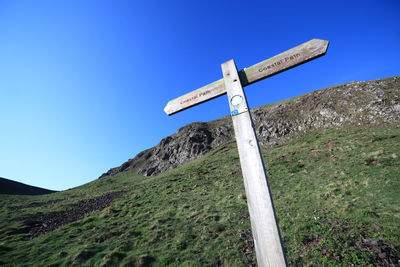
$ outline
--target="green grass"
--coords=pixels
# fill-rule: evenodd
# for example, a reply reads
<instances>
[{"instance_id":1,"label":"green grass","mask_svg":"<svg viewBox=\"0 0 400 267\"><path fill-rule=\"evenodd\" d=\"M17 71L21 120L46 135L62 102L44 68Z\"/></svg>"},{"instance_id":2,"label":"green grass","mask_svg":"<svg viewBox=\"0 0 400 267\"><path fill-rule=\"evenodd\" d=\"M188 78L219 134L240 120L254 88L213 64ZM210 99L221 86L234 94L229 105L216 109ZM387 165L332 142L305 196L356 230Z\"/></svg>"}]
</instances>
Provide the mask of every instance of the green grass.
<instances>
[{"instance_id":1,"label":"green grass","mask_svg":"<svg viewBox=\"0 0 400 267\"><path fill-rule=\"evenodd\" d=\"M251 245L250 225L236 144L232 141L200 158L168 172L152 177L144 177L131 172L121 173L113 177L104 178L70 190L42 196L0 196L0 264L8 266L116 266L217 266L247 266L255 261L255 255ZM367 265L377 260L377 255L360 249L367 238L376 238L400 251L400 179L399 175L400 129L392 126L363 129L351 127L323 132L314 132L287 144L262 150L288 260L291 265L310 265L322 264L327 266L350 265ZM121 198L114 200L110 207L87 214L85 218L30 240L26 240L27 234L12 234L24 225L15 218L32 214L65 210L66 205L121 190L127 191ZM56 199L63 199L51 205L13 210L7 207L25 205L35 202L43 202Z\"/></svg>"}]
</instances>

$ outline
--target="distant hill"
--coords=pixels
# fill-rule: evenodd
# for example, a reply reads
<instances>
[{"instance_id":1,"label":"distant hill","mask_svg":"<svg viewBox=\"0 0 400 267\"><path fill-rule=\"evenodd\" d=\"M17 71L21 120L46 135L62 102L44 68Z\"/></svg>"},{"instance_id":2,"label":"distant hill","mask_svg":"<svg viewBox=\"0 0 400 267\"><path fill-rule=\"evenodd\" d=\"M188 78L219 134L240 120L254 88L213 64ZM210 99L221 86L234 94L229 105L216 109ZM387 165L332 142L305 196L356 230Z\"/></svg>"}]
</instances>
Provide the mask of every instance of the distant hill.
<instances>
[{"instance_id":1,"label":"distant hill","mask_svg":"<svg viewBox=\"0 0 400 267\"><path fill-rule=\"evenodd\" d=\"M39 195L48 194L56 192L57 191L54 191L25 184L7 179L0 177L0 194L22 195Z\"/></svg>"}]
</instances>

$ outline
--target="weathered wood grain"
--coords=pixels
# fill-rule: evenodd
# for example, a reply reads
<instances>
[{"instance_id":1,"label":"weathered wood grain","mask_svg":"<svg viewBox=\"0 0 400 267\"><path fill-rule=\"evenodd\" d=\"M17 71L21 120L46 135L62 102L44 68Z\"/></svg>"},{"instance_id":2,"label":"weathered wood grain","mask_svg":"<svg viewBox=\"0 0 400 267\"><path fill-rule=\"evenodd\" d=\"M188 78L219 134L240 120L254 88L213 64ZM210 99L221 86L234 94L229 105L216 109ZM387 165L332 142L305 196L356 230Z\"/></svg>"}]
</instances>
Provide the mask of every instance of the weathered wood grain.
<instances>
[{"instance_id":1,"label":"weathered wood grain","mask_svg":"<svg viewBox=\"0 0 400 267\"><path fill-rule=\"evenodd\" d=\"M252 121L244 91L241 85L236 67L234 61L231 60L221 65L224 78L224 82L228 97L239 155L245 187L252 230L255 246L258 266L263 267L267 266L274 267L287 266L281 242L278 225L271 196L262 158ZM235 107L232 103L232 96L242 96L242 102L236 100Z\"/></svg>"},{"instance_id":2,"label":"weathered wood grain","mask_svg":"<svg viewBox=\"0 0 400 267\"><path fill-rule=\"evenodd\" d=\"M245 68L239 72L240 82L243 87L298 65L309 61L325 54L327 50L329 42L325 40L314 39L309 41L280 54L247 68ZM204 102L224 94L226 93L225 85L223 79L221 79L168 102L164 110L169 115L171 115L188 108Z\"/></svg>"}]
</instances>

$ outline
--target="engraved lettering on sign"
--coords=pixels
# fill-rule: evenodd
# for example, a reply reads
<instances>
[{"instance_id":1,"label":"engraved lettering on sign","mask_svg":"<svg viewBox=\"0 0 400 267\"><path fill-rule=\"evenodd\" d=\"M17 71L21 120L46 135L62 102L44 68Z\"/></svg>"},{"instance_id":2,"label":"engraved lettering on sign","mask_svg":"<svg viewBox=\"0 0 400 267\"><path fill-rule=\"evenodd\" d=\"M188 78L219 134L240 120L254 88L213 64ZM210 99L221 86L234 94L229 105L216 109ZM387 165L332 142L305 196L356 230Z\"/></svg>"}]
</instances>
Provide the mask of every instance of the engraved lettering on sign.
<instances>
[{"instance_id":1,"label":"engraved lettering on sign","mask_svg":"<svg viewBox=\"0 0 400 267\"><path fill-rule=\"evenodd\" d=\"M285 62L296 59L301 56L300 55L298 52L297 54L295 54L291 56L285 57Z\"/></svg>"},{"instance_id":2,"label":"engraved lettering on sign","mask_svg":"<svg viewBox=\"0 0 400 267\"><path fill-rule=\"evenodd\" d=\"M275 62L269 65L263 67L258 70L260 72L266 71L273 68L277 67L286 62L294 60L300 57L302 55L299 53L297 53L290 56L285 57L285 58Z\"/></svg>"},{"instance_id":3,"label":"engraved lettering on sign","mask_svg":"<svg viewBox=\"0 0 400 267\"><path fill-rule=\"evenodd\" d=\"M210 91L212 90L208 90L204 92L201 92L199 95L199 97L200 97L204 96L212 92Z\"/></svg>"},{"instance_id":4,"label":"engraved lettering on sign","mask_svg":"<svg viewBox=\"0 0 400 267\"><path fill-rule=\"evenodd\" d=\"M196 95L192 97L191 97L180 102L180 104L184 104L192 101L198 98L198 96Z\"/></svg>"},{"instance_id":5,"label":"engraved lettering on sign","mask_svg":"<svg viewBox=\"0 0 400 267\"><path fill-rule=\"evenodd\" d=\"M181 105L195 100L198 98L200 98L209 94L213 91L210 90L208 90L204 92L201 92L197 95L191 97L180 102Z\"/></svg>"}]
</instances>

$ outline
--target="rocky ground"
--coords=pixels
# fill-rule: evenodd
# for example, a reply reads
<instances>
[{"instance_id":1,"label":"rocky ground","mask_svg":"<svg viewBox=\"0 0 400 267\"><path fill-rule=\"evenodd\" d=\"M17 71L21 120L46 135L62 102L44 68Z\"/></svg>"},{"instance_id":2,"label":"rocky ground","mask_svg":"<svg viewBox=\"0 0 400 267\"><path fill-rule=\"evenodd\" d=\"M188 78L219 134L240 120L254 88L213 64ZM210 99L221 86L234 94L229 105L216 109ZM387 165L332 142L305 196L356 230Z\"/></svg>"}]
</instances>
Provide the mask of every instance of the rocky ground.
<instances>
[{"instance_id":1,"label":"rocky ground","mask_svg":"<svg viewBox=\"0 0 400 267\"><path fill-rule=\"evenodd\" d=\"M110 193L96 198L80 201L71 205L64 211L45 213L38 213L33 215L17 218L18 221L22 221L23 226L12 234L19 234L24 233L29 234L26 239L31 239L43 234L53 231L64 225L84 218L85 214L95 211L104 209L110 205L113 200L122 196L126 192L122 191ZM12 207L12 209L19 209L23 208L44 206L53 204L63 200L55 200L53 201L43 202L41 203L37 202L27 206L22 206Z\"/></svg>"}]
</instances>

